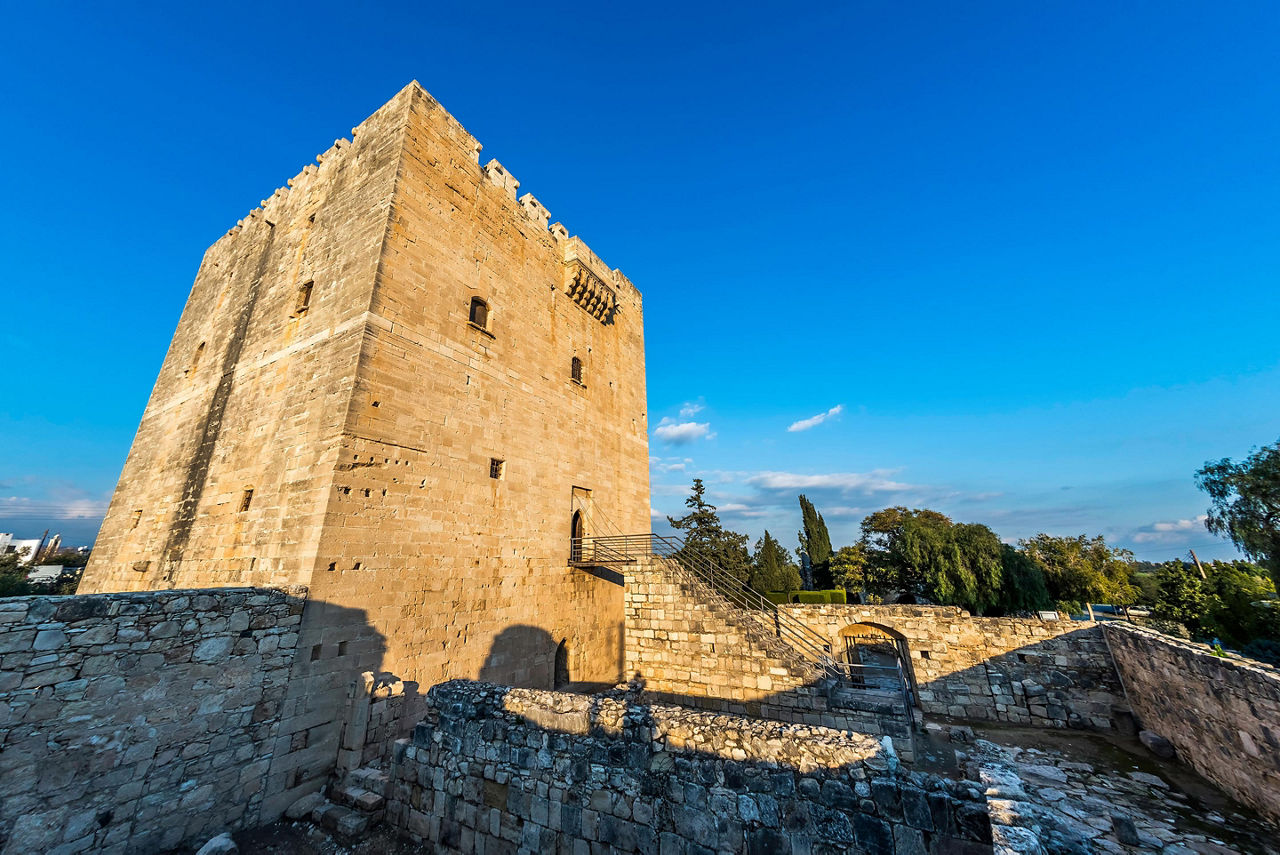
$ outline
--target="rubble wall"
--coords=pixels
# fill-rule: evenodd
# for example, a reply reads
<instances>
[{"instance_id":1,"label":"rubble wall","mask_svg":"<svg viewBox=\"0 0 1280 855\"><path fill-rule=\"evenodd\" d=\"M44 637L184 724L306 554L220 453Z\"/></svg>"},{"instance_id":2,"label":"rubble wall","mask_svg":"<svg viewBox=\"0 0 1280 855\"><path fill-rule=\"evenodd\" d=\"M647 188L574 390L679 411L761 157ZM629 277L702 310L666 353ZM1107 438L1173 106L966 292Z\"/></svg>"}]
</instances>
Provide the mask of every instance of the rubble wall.
<instances>
[{"instance_id":1,"label":"rubble wall","mask_svg":"<svg viewBox=\"0 0 1280 855\"><path fill-rule=\"evenodd\" d=\"M1159 734L1175 745L1179 757L1235 798L1280 823L1280 671L1252 661L1214 656L1208 649L1128 624L1106 624L1105 633L1130 702L1143 728Z\"/></svg>"},{"instance_id":2,"label":"rubble wall","mask_svg":"<svg viewBox=\"0 0 1280 855\"><path fill-rule=\"evenodd\" d=\"M655 852L690 855L720 851L754 853L983 851L991 832L981 791L972 783L903 771L875 738L816 727L705 713L678 707L637 704L623 695L589 697L455 681L433 687L428 696L428 716L395 751L387 819L404 833L443 852Z\"/></svg>"},{"instance_id":3,"label":"rubble wall","mask_svg":"<svg viewBox=\"0 0 1280 855\"><path fill-rule=\"evenodd\" d=\"M845 650L841 631L855 624L873 624L901 637L906 647L921 709L927 714L1038 726L1112 728L1112 707L1124 699L1120 683L1098 623L1059 619L974 617L960 607L946 606L791 605L782 606L829 640L837 656Z\"/></svg>"},{"instance_id":4,"label":"rubble wall","mask_svg":"<svg viewBox=\"0 0 1280 855\"><path fill-rule=\"evenodd\" d=\"M0 779L6 783L0 802L0 853L67 852L147 853L200 844L219 832L258 824L268 769L282 725L281 703L293 664L306 589L227 589L0 599Z\"/></svg>"}]
</instances>

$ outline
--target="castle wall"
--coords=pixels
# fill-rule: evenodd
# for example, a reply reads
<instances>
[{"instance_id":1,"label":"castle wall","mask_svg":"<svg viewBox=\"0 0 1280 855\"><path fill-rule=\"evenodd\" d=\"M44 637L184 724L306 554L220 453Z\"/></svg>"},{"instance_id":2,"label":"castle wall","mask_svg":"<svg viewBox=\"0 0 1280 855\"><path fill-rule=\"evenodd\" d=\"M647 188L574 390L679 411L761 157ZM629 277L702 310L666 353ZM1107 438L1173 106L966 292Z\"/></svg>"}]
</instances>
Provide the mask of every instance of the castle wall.
<instances>
[{"instance_id":1,"label":"castle wall","mask_svg":"<svg viewBox=\"0 0 1280 855\"><path fill-rule=\"evenodd\" d=\"M685 853L901 853L990 851L992 829L980 789L972 783L899 770L875 738L833 730L637 703L631 698L571 695L514 689L458 681L436 686L431 691L427 718L396 751L386 818L412 839L430 842L434 852L549 852Z\"/></svg>"},{"instance_id":2,"label":"castle wall","mask_svg":"<svg viewBox=\"0 0 1280 855\"><path fill-rule=\"evenodd\" d=\"M1123 702L1123 691L1098 623L1066 620L974 617L955 606L925 606L801 605L780 605L829 640L833 653L843 655L842 629L857 623L869 623L891 630L905 639L921 709L928 714L1054 727L1111 728L1113 705Z\"/></svg>"},{"instance_id":3,"label":"castle wall","mask_svg":"<svg viewBox=\"0 0 1280 855\"><path fill-rule=\"evenodd\" d=\"M1280 822L1280 670L1257 663L1215 656L1205 646L1192 644L1129 625L1106 623L1106 637L1130 701L1142 727L1161 735L1175 746L1179 757L1236 799L1256 809L1275 822Z\"/></svg>"},{"instance_id":4,"label":"castle wall","mask_svg":"<svg viewBox=\"0 0 1280 855\"><path fill-rule=\"evenodd\" d=\"M282 717L309 735L273 753L264 815L276 815L294 798L323 784L341 747L350 686L363 672L392 673L403 680L405 721L421 711L422 689L450 677L477 677L517 685L550 687L558 680L615 682L622 672L622 589L617 581L567 567L572 513L586 514L588 534L649 529L647 430L641 297L624 275L609 268L530 196L516 200L516 180L496 163L480 167L478 142L414 82L275 194L208 251L149 403L81 586L81 592L302 582L311 588ZM473 295L488 303L486 330L468 322ZM585 367L581 383L569 376L575 357Z\"/></svg>"},{"instance_id":5,"label":"castle wall","mask_svg":"<svg viewBox=\"0 0 1280 855\"><path fill-rule=\"evenodd\" d=\"M0 600L0 781L0 850L4 855L43 852L149 853L200 844L221 831L259 824L269 763L280 747L281 705L294 661L305 589L272 590L223 588L217 590L25 597ZM285 742L307 738L304 731L285 737Z\"/></svg>"},{"instance_id":6,"label":"castle wall","mask_svg":"<svg viewBox=\"0 0 1280 855\"><path fill-rule=\"evenodd\" d=\"M238 585L307 584L311 574L355 377L398 160L407 95L399 96L355 129L354 143L342 139L208 249L142 419L79 589L86 592ZM299 313L300 288L313 282L306 311ZM246 489L253 497L242 511Z\"/></svg>"}]
</instances>

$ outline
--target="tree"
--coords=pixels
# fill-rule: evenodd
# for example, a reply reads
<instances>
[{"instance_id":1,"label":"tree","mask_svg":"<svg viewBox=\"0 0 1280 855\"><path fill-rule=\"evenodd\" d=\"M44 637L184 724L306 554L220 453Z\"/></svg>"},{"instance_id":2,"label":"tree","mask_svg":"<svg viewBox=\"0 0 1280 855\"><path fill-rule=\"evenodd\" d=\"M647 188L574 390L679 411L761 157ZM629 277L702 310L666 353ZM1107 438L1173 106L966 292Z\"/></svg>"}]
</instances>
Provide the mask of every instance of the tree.
<instances>
[{"instance_id":1,"label":"tree","mask_svg":"<svg viewBox=\"0 0 1280 855\"><path fill-rule=\"evenodd\" d=\"M908 510L904 507L891 507L870 515L862 523L863 538L860 544L864 556L863 579L867 589L879 594L895 591L911 599L960 606L978 615L999 606L1004 585L1002 544L992 529L980 524L957 524L941 513L925 509Z\"/></svg>"},{"instance_id":2,"label":"tree","mask_svg":"<svg viewBox=\"0 0 1280 855\"><path fill-rule=\"evenodd\" d=\"M867 566L866 550L862 544L858 543L851 546L842 547L832 556L830 568L834 584L848 591L862 591L866 586L865 574Z\"/></svg>"},{"instance_id":3,"label":"tree","mask_svg":"<svg viewBox=\"0 0 1280 855\"><path fill-rule=\"evenodd\" d=\"M1183 624L1194 638L1204 636L1208 617L1216 604L1207 584L1200 577L1198 571L1190 568L1181 561L1170 561L1162 565L1156 575L1157 581L1156 601L1151 611L1151 618L1162 621L1173 621Z\"/></svg>"},{"instance_id":4,"label":"tree","mask_svg":"<svg viewBox=\"0 0 1280 855\"><path fill-rule=\"evenodd\" d=\"M801 552L807 557L807 565L810 571L810 578L806 581L815 589L828 589L833 585L830 567L832 550L828 529L821 515L810 501L803 495L799 495L799 503L801 508L803 528L798 532Z\"/></svg>"},{"instance_id":5,"label":"tree","mask_svg":"<svg viewBox=\"0 0 1280 855\"><path fill-rule=\"evenodd\" d=\"M667 517L669 524L675 529L684 533L684 546L681 552L691 558L715 564L745 584L749 582L751 575L751 562L747 548L748 536L723 529L715 507L705 501L705 488L701 479L693 480L692 494L685 501L685 505L690 509L689 513L679 518Z\"/></svg>"},{"instance_id":6,"label":"tree","mask_svg":"<svg viewBox=\"0 0 1280 855\"><path fill-rule=\"evenodd\" d=\"M1075 537L1056 537L1042 533L1028 540L1019 541L1021 550L1041 567L1050 594L1054 600L1071 605L1095 602L1130 606L1135 600L1138 592L1131 580L1132 553L1127 550L1110 547L1101 535L1090 539L1083 535Z\"/></svg>"},{"instance_id":7,"label":"tree","mask_svg":"<svg viewBox=\"0 0 1280 855\"><path fill-rule=\"evenodd\" d=\"M1002 581L999 599L997 605L999 610L1006 614L1037 611L1049 608L1053 602L1047 587L1043 571L1036 562L1019 550L1006 544L1001 544Z\"/></svg>"},{"instance_id":8,"label":"tree","mask_svg":"<svg viewBox=\"0 0 1280 855\"><path fill-rule=\"evenodd\" d=\"M27 568L21 564L21 556L16 553L0 554L0 597L22 596L30 593L30 585L27 580Z\"/></svg>"},{"instance_id":9,"label":"tree","mask_svg":"<svg viewBox=\"0 0 1280 855\"><path fill-rule=\"evenodd\" d=\"M1205 525L1211 533L1227 537L1245 554L1268 570L1276 587L1280 590L1280 441L1250 453L1244 461L1237 463L1225 458L1216 462L1209 462L1195 474L1197 486L1208 494L1212 502Z\"/></svg>"},{"instance_id":10,"label":"tree","mask_svg":"<svg viewBox=\"0 0 1280 855\"><path fill-rule=\"evenodd\" d=\"M800 574L795 564L775 538L766 530L762 539L757 542L749 584L754 589L762 593L771 592L782 592L800 589L802 582Z\"/></svg>"}]
</instances>

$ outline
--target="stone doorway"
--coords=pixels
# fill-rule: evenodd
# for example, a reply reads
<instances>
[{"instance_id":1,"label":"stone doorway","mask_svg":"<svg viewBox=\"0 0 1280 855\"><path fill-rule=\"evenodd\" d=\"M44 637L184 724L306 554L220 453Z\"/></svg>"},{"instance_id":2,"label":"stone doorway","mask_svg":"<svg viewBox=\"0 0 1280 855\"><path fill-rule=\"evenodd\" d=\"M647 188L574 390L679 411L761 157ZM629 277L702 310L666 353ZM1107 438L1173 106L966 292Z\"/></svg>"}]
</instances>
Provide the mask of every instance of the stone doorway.
<instances>
[{"instance_id":1,"label":"stone doorway","mask_svg":"<svg viewBox=\"0 0 1280 855\"><path fill-rule=\"evenodd\" d=\"M911 706L918 705L916 687L910 664L910 655L905 637L885 627L868 623L859 623L847 626L840 631L843 661L850 666L850 680L856 684L869 688L896 689L905 686Z\"/></svg>"}]
</instances>

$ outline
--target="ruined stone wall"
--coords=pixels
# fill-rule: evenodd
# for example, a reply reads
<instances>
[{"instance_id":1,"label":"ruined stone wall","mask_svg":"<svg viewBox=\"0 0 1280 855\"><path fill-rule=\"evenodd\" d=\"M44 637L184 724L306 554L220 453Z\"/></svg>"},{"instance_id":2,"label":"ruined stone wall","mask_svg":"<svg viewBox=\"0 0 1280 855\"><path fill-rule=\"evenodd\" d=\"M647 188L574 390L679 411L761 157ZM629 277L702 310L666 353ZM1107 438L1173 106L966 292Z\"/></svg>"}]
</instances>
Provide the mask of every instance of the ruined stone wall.
<instances>
[{"instance_id":1,"label":"ruined stone wall","mask_svg":"<svg viewBox=\"0 0 1280 855\"><path fill-rule=\"evenodd\" d=\"M900 753L909 758L913 755L911 719L899 693L840 691L832 679L765 628L750 614L734 608L707 584L689 575L672 561L660 559L628 565L626 572L626 678L642 685L649 696L699 708L893 737Z\"/></svg>"},{"instance_id":2,"label":"ruined stone wall","mask_svg":"<svg viewBox=\"0 0 1280 855\"><path fill-rule=\"evenodd\" d=\"M956 606L783 605L786 609L828 639L838 656L845 650L841 630L856 623L869 623L899 634L905 642L921 708L927 714L1041 726L1111 728L1112 706L1123 701L1123 693L1098 623L1032 618L976 618Z\"/></svg>"},{"instance_id":3,"label":"ruined stone wall","mask_svg":"<svg viewBox=\"0 0 1280 855\"><path fill-rule=\"evenodd\" d=\"M1106 637L1129 700L1141 726L1164 737L1176 747L1179 758L1241 802L1250 805L1275 822L1280 822L1280 670L1254 662L1213 656L1205 646L1192 644L1127 624L1105 624Z\"/></svg>"},{"instance_id":4,"label":"ruined stone wall","mask_svg":"<svg viewBox=\"0 0 1280 855\"><path fill-rule=\"evenodd\" d=\"M295 655L305 589L225 589L214 590L27 597L0 600L0 781L0 853L64 852L149 853L198 844L225 830L254 826L260 821L269 761L299 736L282 721L282 703Z\"/></svg>"},{"instance_id":5,"label":"ruined stone wall","mask_svg":"<svg viewBox=\"0 0 1280 855\"><path fill-rule=\"evenodd\" d=\"M625 696L594 697L512 689L455 681L432 688L427 718L397 750L386 818L411 838L430 842L438 851L463 853L568 852L660 852L666 855L709 855L717 853L983 852L992 831L978 787L901 769L874 738L825 729L630 702Z\"/></svg>"}]
</instances>

